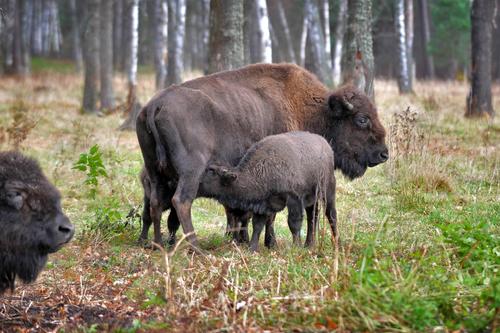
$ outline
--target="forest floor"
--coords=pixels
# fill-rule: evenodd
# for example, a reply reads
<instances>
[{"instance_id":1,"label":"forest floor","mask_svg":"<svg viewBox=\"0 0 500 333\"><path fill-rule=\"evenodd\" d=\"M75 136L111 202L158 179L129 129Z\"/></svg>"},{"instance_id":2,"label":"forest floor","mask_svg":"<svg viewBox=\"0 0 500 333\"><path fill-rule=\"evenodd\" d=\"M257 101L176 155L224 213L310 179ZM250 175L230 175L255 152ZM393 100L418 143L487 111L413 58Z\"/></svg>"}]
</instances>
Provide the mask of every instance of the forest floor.
<instances>
[{"instance_id":1,"label":"forest floor","mask_svg":"<svg viewBox=\"0 0 500 333\"><path fill-rule=\"evenodd\" d=\"M259 253L250 254L245 246L237 246L224 238L225 220L223 209L214 201L203 199L196 200L193 216L196 231L207 255L193 255L182 245L172 254L145 249L136 244L141 225L142 190L138 177L142 160L135 133L116 130L124 120L119 113L100 117L81 114L82 78L72 73L37 70L33 77L26 79L0 78L0 149L9 149L18 144L23 152L38 159L47 175L61 191L65 211L77 228L75 239L59 252L50 256L48 265L34 284L18 286L14 293L0 296L0 331L5 332L228 332L324 332L328 331L347 332L375 331L394 332L490 332L500 328L500 151L500 121L487 119L471 120L463 118L467 84L452 82L417 82L414 95L399 96L395 82L376 81L376 101L381 118L388 130L391 155L389 162L369 170L360 180L348 181L338 172L337 204L339 228L342 241L337 251L332 245L325 221L321 222L318 245L312 249L292 247L284 212L275 221L278 240L277 249L268 250L262 245ZM97 143L108 176L97 176L98 184L94 198L85 173L73 168L81 153L86 153ZM139 95L143 103L154 94L154 76L144 72L139 78ZM116 76L115 89L119 101L124 102L126 91L125 79ZM495 108L500 114L500 88L497 84L493 91Z\"/></svg>"}]
</instances>

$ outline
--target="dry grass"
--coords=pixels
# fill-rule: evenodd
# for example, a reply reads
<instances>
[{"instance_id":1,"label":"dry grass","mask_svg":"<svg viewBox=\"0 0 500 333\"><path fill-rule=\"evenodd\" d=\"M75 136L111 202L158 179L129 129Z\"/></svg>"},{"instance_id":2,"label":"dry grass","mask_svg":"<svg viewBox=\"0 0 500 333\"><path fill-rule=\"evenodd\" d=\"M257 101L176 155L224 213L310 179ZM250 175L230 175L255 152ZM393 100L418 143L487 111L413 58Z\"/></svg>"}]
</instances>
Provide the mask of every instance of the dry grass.
<instances>
[{"instance_id":1,"label":"dry grass","mask_svg":"<svg viewBox=\"0 0 500 333\"><path fill-rule=\"evenodd\" d=\"M8 78L0 78L0 140L0 148L7 149L17 144L22 151L39 159L48 176L61 189L65 211L78 228L77 238L70 245L51 257L49 265L35 284L18 288L15 294L0 298L0 330L29 332L52 331L185 332L226 331L245 332L318 331L398 331L491 331L498 322L498 303L498 276L499 192L499 159L500 129L498 120L467 120L463 118L467 86L457 83L418 82L415 95L399 96L394 82L376 82L376 100L383 123L390 129L391 162L371 170L361 179L351 182L338 175L337 207L342 241L337 252L331 243L326 223L322 222L318 246L310 250L292 247L285 214L279 214L277 221L278 248L253 254L228 242L222 237L225 226L224 210L212 200L197 200L193 215L196 230L208 255L191 255L182 244L171 254L143 249L135 244L141 222L134 214L140 210L142 194L138 176L142 161L135 133L116 131L123 120L119 114L102 117L83 115L79 110L82 91L82 79L70 74L42 73L24 81ZM83 182L86 176L71 168L79 155L98 143L109 177L101 179L96 200L89 199ZM154 92L152 75L139 75L139 99L144 103ZM125 81L117 76L115 83L119 101L125 101ZM500 86L494 86L495 108L500 113ZM24 128L16 142L10 139L12 128ZM15 120L17 110L22 110L23 121Z\"/></svg>"}]
</instances>

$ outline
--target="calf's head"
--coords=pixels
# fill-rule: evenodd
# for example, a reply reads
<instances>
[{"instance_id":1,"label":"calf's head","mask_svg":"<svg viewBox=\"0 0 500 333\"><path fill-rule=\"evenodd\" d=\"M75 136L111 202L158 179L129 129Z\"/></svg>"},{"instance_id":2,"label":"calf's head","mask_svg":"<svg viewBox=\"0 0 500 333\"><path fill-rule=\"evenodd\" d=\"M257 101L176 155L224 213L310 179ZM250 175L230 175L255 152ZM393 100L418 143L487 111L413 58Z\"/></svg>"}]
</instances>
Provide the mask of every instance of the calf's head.
<instances>
[{"instance_id":1,"label":"calf's head","mask_svg":"<svg viewBox=\"0 0 500 333\"><path fill-rule=\"evenodd\" d=\"M373 167L388 160L388 151L385 141L386 132L379 120L375 106L364 93L351 86L345 86L337 90L330 95L328 99L328 119L327 123L326 136L330 141L335 154L335 168L339 169L348 177L352 179L362 176L368 167Z\"/></svg>"},{"instance_id":2,"label":"calf's head","mask_svg":"<svg viewBox=\"0 0 500 333\"><path fill-rule=\"evenodd\" d=\"M49 253L56 252L73 237L74 227L62 211L60 203L60 195L57 189L48 181L35 161L16 152L0 153L0 294L7 289L14 289L15 278L18 277L25 282L33 282L45 265Z\"/></svg>"}]
</instances>

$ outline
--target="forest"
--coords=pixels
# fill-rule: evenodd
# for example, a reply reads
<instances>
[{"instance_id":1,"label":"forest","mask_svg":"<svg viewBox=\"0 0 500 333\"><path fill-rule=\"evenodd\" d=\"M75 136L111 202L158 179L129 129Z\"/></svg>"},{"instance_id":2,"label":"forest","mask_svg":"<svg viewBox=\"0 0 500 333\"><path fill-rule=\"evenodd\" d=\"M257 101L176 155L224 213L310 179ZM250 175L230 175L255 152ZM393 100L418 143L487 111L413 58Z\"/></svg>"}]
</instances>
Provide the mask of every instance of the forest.
<instances>
[{"instance_id":1,"label":"forest","mask_svg":"<svg viewBox=\"0 0 500 333\"><path fill-rule=\"evenodd\" d=\"M495 332L500 330L500 111L500 0L0 0L0 332Z\"/></svg>"}]
</instances>

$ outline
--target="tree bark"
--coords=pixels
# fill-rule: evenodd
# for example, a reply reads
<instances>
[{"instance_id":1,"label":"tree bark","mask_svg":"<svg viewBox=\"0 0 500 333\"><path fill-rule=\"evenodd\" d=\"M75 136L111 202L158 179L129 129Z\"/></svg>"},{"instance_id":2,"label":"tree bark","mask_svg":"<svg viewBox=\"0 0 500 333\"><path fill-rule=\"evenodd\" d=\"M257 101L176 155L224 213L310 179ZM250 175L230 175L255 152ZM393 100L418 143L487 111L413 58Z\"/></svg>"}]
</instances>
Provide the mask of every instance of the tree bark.
<instances>
[{"instance_id":1,"label":"tree bark","mask_svg":"<svg viewBox=\"0 0 500 333\"><path fill-rule=\"evenodd\" d=\"M422 47L424 56L425 72L425 77L429 79L433 79L435 75L434 68L434 64L432 55L430 52L429 47L431 38L430 21L429 8L427 0L419 0L420 9L421 13L421 25Z\"/></svg>"},{"instance_id":2,"label":"tree bark","mask_svg":"<svg viewBox=\"0 0 500 333\"><path fill-rule=\"evenodd\" d=\"M373 86L374 74L373 43L371 26L372 18L372 0L350 0L348 3L348 16L347 31L344 42L344 51L342 61L342 80L344 84L349 83L354 85L359 89L363 91L372 99L374 98L374 84Z\"/></svg>"},{"instance_id":3,"label":"tree bark","mask_svg":"<svg viewBox=\"0 0 500 333\"><path fill-rule=\"evenodd\" d=\"M113 62L112 33L113 16L112 9L112 1L101 0L100 7L100 45L99 49L100 55L100 73L101 89L100 93L101 101L101 110L109 110L114 108L113 76Z\"/></svg>"},{"instance_id":4,"label":"tree bark","mask_svg":"<svg viewBox=\"0 0 500 333\"><path fill-rule=\"evenodd\" d=\"M128 41L128 50L127 73L128 89L127 104L125 109L125 113L128 114L132 111L137 99L137 73L138 53L139 31L138 32L139 24L139 0L131 0L127 6L130 6L129 17L128 19L130 24L126 27L129 28L128 36L131 38Z\"/></svg>"},{"instance_id":5,"label":"tree bark","mask_svg":"<svg viewBox=\"0 0 500 333\"><path fill-rule=\"evenodd\" d=\"M320 9L316 1L312 0L305 0L305 15L307 22L306 58L305 63L305 68L315 74L319 80L328 85L332 85L332 79L331 70L328 64L325 48L325 38L322 31L320 17L319 13Z\"/></svg>"},{"instance_id":6,"label":"tree bark","mask_svg":"<svg viewBox=\"0 0 500 333\"><path fill-rule=\"evenodd\" d=\"M113 57L114 67L118 70L123 71L124 69L123 35L123 20L124 22L123 13L123 0L117 0L113 2L113 13L114 11L113 19Z\"/></svg>"},{"instance_id":7,"label":"tree bark","mask_svg":"<svg viewBox=\"0 0 500 333\"><path fill-rule=\"evenodd\" d=\"M328 64L329 68L332 69L332 48L330 28L330 9L329 0L322 0L321 6L323 21L323 30L325 41L325 49L326 57Z\"/></svg>"},{"instance_id":8,"label":"tree bark","mask_svg":"<svg viewBox=\"0 0 500 333\"><path fill-rule=\"evenodd\" d=\"M248 1L244 1L244 15L245 17L243 30L244 30L244 44L245 51L244 53L245 63L253 63L272 62L272 47L266 1L262 0L250 0Z\"/></svg>"},{"instance_id":9,"label":"tree bark","mask_svg":"<svg viewBox=\"0 0 500 333\"><path fill-rule=\"evenodd\" d=\"M72 53L76 68L77 72L81 72L83 65L82 51L81 47L80 32L80 25L77 17L76 0L69 0L69 6L72 28L71 26L72 46Z\"/></svg>"},{"instance_id":10,"label":"tree bark","mask_svg":"<svg viewBox=\"0 0 500 333\"><path fill-rule=\"evenodd\" d=\"M166 86L167 87L172 84L176 84L182 82L182 73L184 68L183 63L183 50L185 30L185 15L186 5L185 0L168 0L168 52Z\"/></svg>"},{"instance_id":11,"label":"tree bark","mask_svg":"<svg viewBox=\"0 0 500 333\"><path fill-rule=\"evenodd\" d=\"M268 0L267 4L269 19L269 23L276 37L276 39L280 53L282 57L281 61L297 63L297 57L294 52L293 47L289 26L281 0Z\"/></svg>"},{"instance_id":12,"label":"tree bark","mask_svg":"<svg viewBox=\"0 0 500 333\"><path fill-rule=\"evenodd\" d=\"M259 62L270 63L272 62L272 49L269 23L269 19L266 0L257 0L257 7L259 34L261 36L260 41L260 57Z\"/></svg>"},{"instance_id":13,"label":"tree bark","mask_svg":"<svg viewBox=\"0 0 500 333\"><path fill-rule=\"evenodd\" d=\"M471 78L470 91L467 100L467 107L465 117L480 117L486 115L493 117L494 111L492 106L491 85L491 57L492 29L494 6L493 1L489 0L474 0L472 4L471 17L471 58L472 62L471 67Z\"/></svg>"},{"instance_id":14,"label":"tree bark","mask_svg":"<svg viewBox=\"0 0 500 333\"><path fill-rule=\"evenodd\" d=\"M334 86L340 85L341 80L341 63L343 46L344 36L346 24L347 4L347 0L340 0L337 18L335 33L335 45L333 59L333 82Z\"/></svg>"},{"instance_id":15,"label":"tree bark","mask_svg":"<svg viewBox=\"0 0 500 333\"><path fill-rule=\"evenodd\" d=\"M27 75L27 70L23 58L23 22L24 0L16 0L13 14L14 18L14 22L13 51L13 60L12 73L18 75Z\"/></svg>"},{"instance_id":16,"label":"tree bark","mask_svg":"<svg viewBox=\"0 0 500 333\"><path fill-rule=\"evenodd\" d=\"M210 7L210 30L209 53L209 73L212 73L224 70L236 69L242 66L244 62L243 51L243 0L211 0Z\"/></svg>"},{"instance_id":17,"label":"tree bark","mask_svg":"<svg viewBox=\"0 0 500 333\"><path fill-rule=\"evenodd\" d=\"M167 33L168 9L166 0L155 0L155 15L154 19L155 21L154 54L155 74L156 72L155 81L156 90L161 90L164 86L165 79L166 73L166 64L165 62L166 52Z\"/></svg>"},{"instance_id":18,"label":"tree bark","mask_svg":"<svg viewBox=\"0 0 500 333\"><path fill-rule=\"evenodd\" d=\"M395 11L396 15L395 22L395 26L397 37L398 66L398 83L399 91L401 94L412 93L411 69L409 60L411 56L409 55L407 30L406 25L407 25L405 11L405 0L396 0L395 5Z\"/></svg>"},{"instance_id":19,"label":"tree bark","mask_svg":"<svg viewBox=\"0 0 500 333\"><path fill-rule=\"evenodd\" d=\"M98 97L99 65L99 0L86 0L86 8L87 24L84 33L84 63L85 69L84 88L82 108L86 113L95 113L97 110L96 106Z\"/></svg>"},{"instance_id":20,"label":"tree bark","mask_svg":"<svg viewBox=\"0 0 500 333\"><path fill-rule=\"evenodd\" d=\"M492 59L496 59L500 59L500 41L500 26L500 0L497 0L495 14L496 12L496 19L495 28L492 33L492 37L494 42L493 41ZM495 60L493 63L492 75L494 80L500 81L500 60Z\"/></svg>"}]
</instances>

